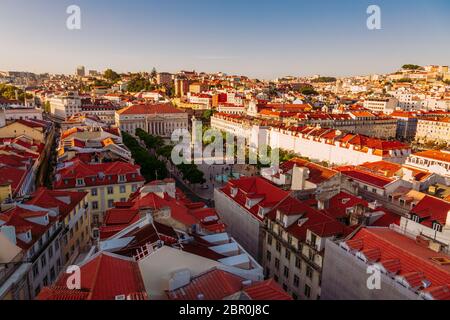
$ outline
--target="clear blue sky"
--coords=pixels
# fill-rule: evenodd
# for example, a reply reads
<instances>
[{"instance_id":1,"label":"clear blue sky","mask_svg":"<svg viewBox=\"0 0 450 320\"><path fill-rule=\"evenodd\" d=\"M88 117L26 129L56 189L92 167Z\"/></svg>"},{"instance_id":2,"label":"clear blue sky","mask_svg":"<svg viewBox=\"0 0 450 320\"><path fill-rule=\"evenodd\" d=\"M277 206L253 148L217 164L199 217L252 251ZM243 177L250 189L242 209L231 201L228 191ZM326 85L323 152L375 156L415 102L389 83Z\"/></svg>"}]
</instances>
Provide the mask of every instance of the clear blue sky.
<instances>
[{"instance_id":1,"label":"clear blue sky","mask_svg":"<svg viewBox=\"0 0 450 320\"><path fill-rule=\"evenodd\" d=\"M2 32L0 50L0 70L16 70L59 73L73 73L77 65L85 65L87 69L105 70L108 66L118 71L149 71L154 66L160 71L174 72L183 69L212 72L223 71L232 74L243 74L267 79L285 75L307 75L316 74L338 76L390 72L405 63L430 64L450 64L450 0L310 0L127 0L0 0L0 25ZM72 4L80 5L82 12L82 30L70 32L66 27L66 7ZM382 12L382 30L369 31L366 27L366 8L371 4L380 5Z\"/></svg>"}]
</instances>

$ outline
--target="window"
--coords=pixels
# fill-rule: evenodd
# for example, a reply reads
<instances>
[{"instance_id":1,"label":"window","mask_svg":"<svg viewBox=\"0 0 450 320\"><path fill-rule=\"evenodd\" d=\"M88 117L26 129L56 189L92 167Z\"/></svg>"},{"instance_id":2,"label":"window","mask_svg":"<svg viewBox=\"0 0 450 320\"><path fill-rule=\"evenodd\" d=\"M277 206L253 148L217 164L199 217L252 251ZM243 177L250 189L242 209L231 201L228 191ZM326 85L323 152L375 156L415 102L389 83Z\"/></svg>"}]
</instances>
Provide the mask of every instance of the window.
<instances>
[{"instance_id":1,"label":"window","mask_svg":"<svg viewBox=\"0 0 450 320\"><path fill-rule=\"evenodd\" d=\"M269 261L270 263L271 259L271 253L268 249L266 256L268 262Z\"/></svg>"},{"instance_id":2,"label":"window","mask_svg":"<svg viewBox=\"0 0 450 320\"><path fill-rule=\"evenodd\" d=\"M309 266L307 266L306 272L306 276L311 279L312 279L313 273L313 271L311 267Z\"/></svg>"},{"instance_id":3,"label":"window","mask_svg":"<svg viewBox=\"0 0 450 320\"><path fill-rule=\"evenodd\" d=\"M93 210L97 210L98 208L98 202L97 201L93 201L91 204Z\"/></svg>"},{"instance_id":4,"label":"window","mask_svg":"<svg viewBox=\"0 0 450 320\"><path fill-rule=\"evenodd\" d=\"M111 208L114 206L114 201L115 200L111 199L109 200L108 201L108 207Z\"/></svg>"},{"instance_id":5,"label":"window","mask_svg":"<svg viewBox=\"0 0 450 320\"><path fill-rule=\"evenodd\" d=\"M97 188L92 188L91 191L91 195L93 196L97 196L98 195L98 191Z\"/></svg>"},{"instance_id":6,"label":"window","mask_svg":"<svg viewBox=\"0 0 450 320\"><path fill-rule=\"evenodd\" d=\"M274 275L274 279L277 283L279 281L279 277L276 275Z\"/></svg>"},{"instance_id":7,"label":"window","mask_svg":"<svg viewBox=\"0 0 450 320\"><path fill-rule=\"evenodd\" d=\"M132 192L136 192L138 188L137 185L133 184L135 185L132 185Z\"/></svg>"},{"instance_id":8,"label":"window","mask_svg":"<svg viewBox=\"0 0 450 320\"><path fill-rule=\"evenodd\" d=\"M51 245L50 244L48 252L49 258L50 260L53 256L53 246Z\"/></svg>"},{"instance_id":9,"label":"window","mask_svg":"<svg viewBox=\"0 0 450 320\"><path fill-rule=\"evenodd\" d=\"M289 261L290 261L291 255L291 253L286 247L285 252L285 258Z\"/></svg>"},{"instance_id":10,"label":"window","mask_svg":"<svg viewBox=\"0 0 450 320\"><path fill-rule=\"evenodd\" d=\"M287 292L288 290L288 288L286 284L283 284L283 290Z\"/></svg>"},{"instance_id":11,"label":"window","mask_svg":"<svg viewBox=\"0 0 450 320\"><path fill-rule=\"evenodd\" d=\"M46 275L43 280L43 287L49 286L48 285L48 278Z\"/></svg>"},{"instance_id":12,"label":"window","mask_svg":"<svg viewBox=\"0 0 450 320\"><path fill-rule=\"evenodd\" d=\"M272 239L273 241L272 235L268 234L267 243L270 245L272 245Z\"/></svg>"},{"instance_id":13,"label":"window","mask_svg":"<svg viewBox=\"0 0 450 320\"><path fill-rule=\"evenodd\" d=\"M297 256L295 262L295 267L299 269L301 269L301 261Z\"/></svg>"},{"instance_id":14,"label":"window","mask_svg":"<svg viewBox=\"0 0 450 320\"><path fill-rule=\"evenodd\" d=\"M40 286L38 285L35 290L35 296L39 296L38 295L40 291Z\"/></svg>"},{"instance_id":15,"label":"window","mask_svg":"<svg viewBox=\"0 0 450 320\"><path fill-rule=\"evenodd\" d=\"M125 176L126 175L119 175L119 182L125 182L126 181Z\"/></svg>"},{"instance_id":16,"label":"window","mask_svg":"<svg viewBox=\"0 0 450 320\"><path fill-rule=\"evenodd\" d=\"M120 193L126 193L126 186L122 185L120 187Z\"/></svg>"},{"instance_id":17,"label":"window","mask_svg":"<svg viewBox=\"0 0 450 320\"><path fill-rule=\"evenodd\" d=\"M305 288L304 293L307 298L310 298L311 292L311 288L307 285L305 285Z\"/></svg>"},{"instance_id":18,"label":"window","mask_svg":"<svg viewBox=\"0 0 450 320\"><path fill-rule=\"evenodd\" d=\"M120 202L126 202L126 198L122 198L121 197Z\"/></svg>"},{"instance_id":19,"label":"window","mask_svg":"<svg viewBox=\"0 0 450 320\"><path fill-rule=\"evenodd\" d=\"M315 234L311 233L311 244L314 245L316 244L317 240L317 236Z\"/></svg>"},{"instance_id":20,"label":"window","mask_svg":"<svg viewBox=\"0 0 450 320\"><path fill-rule=\"evenodd\" d=\"M77 179L76 181L76 185L79 186L84 185L84 180L82 179Z\"/></svg>"},{"instance_id":21,"label":"window","mask_svg":"<svg viewBox=\"0 0 450 320\"><path fill-rule=\"evenodd\" d=\"M280 262L278 258L275 258L275 267L278 271L280 263Z\"/></svg>"},{"instance_id":22,"label":"window","mask_svg":"<svg viewBox=\"0 0 450 320\"><path fill-rule=\"evenodd\" d=\"M298 275L294 275L293 283L294 287L298 288L299 286L299 279Z\"/></svg>"},{"instance_id":23,"label":"window","mask_svg":"<svg viewBox=\"0 0 450 320\"><path fill-rule=\"evenodd\" d=\"M281 252L281 245L280 241L277 241L276 244L276 248L277 252Z\"/></svg>"},{"instance_id":24,"label":"window","mask_svg":"<svg viewBox=\"0 0 450 320\"><path fill-rule=\"evenodd\" d=\"M46 254L42 255L41 260L41 267L44 269L46 265L47 261L46 260L46 255L44 255Z\"/></svg>"},{"instance_id":25,"label":"window","mask_svg":"<svg viewBox=\"0 0 450 320\"><path fill-rule=\"evenodd\" d=\"M113 194L114 192L114 187L112 186L108 186L107 189L107 194Z\"/></svg>"},{"instance_id":26,"label":"window","mask_svg":"<svg viewBox=\"0 0 450 320\"><path fill-rule=\"evenodd\" d=\"M289 268L285 266L284 268L284 272L283 273L285 278L288 278L289 276Z\"/></svg>"},{"instance_id":27,"label":"window","mask_svg":"<svg viewBox=\"0 0 450 320\"><path fill-rule=\"evenodd\" d=\"M433 224L433 230L437 231L438 232L442 232L442 227L439 223L435 222Z\"/></svg>"},{"instance_id":28,"label":"window","mask_svg":"<svg viewBox=\"0 0 450 320\"><path fill-rule=\"evenodd\" d=\"M33 277L36 278L38 276L39 272L39 267L38 263L35 263L33 266Z\"/></svg>"}]
</instances>

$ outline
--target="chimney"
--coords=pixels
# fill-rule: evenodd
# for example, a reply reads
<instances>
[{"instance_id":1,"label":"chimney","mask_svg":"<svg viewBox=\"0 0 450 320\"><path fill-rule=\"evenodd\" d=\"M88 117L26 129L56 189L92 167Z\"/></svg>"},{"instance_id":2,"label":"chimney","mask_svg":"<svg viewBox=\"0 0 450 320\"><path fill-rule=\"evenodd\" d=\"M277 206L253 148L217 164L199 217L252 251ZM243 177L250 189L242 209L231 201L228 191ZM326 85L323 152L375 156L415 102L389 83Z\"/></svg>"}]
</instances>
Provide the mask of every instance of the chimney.
<instances>
[{"instance_id":1,"label":"chimney","mask_svg":"<svg viewBox=\"0 0 450 320\"><path fill-rule=\"evenodd\" d=\"M291 190L296 191L300 191L305 189L306 187L307 179L309 179L309 169L305 167L297 167L297 165L295 165L292 172L292 185Z\"/></svg>"},{"instance_id":2,"label":"chimney","mask_svg":"<svg viewBox=\"0 0 450 320\"><path fill-rule=\"evenodd\" d=\"M329 200L318 200L318 210L324 210L329 208Z\"/></svg>"}]
</instances>

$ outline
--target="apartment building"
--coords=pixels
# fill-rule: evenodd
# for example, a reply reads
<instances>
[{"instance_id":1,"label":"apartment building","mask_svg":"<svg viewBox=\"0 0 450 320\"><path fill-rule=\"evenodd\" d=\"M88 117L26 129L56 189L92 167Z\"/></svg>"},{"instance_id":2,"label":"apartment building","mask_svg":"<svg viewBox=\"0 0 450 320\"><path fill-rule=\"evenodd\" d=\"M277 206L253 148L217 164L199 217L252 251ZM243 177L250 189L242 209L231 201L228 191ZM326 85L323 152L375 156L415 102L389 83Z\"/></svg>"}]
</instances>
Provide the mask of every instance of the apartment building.
<instances>
[{"instance_id":1,"label":"apartment building","mask_svg":"<svg viewBox=\"0 0 450 320\"><path fill-rule=\"evenodd\" d=\"M62 230L59 241L60 241L62 267L66 267L72 264L78 257L81 253L85 252L90 248L91 234L91 217L87 200L88 193L84 192L76 192L49 190L45 188L40 188L34 193L29 201L27 201L27 205L33 206L33 205L52 210L58 209L58 215Z\"/></svg>"},{"instance_id":2,"label":"apartment building","mask_svg":"<svg viewBox=\"0 0 450 320\"><path fill-rule=\"evenodd\" d=\"M347 227L325 213L317 210L303 202L292 197L290 193L282 190L264 179L257 177L230 181L224 188L215 190L215 202L217 212L226 225L229 233L256 259L261 262L266 276L272 278L278 283L295 299L320 299L320 285L324 240L328 238L336 238L349 232Z\"/></svg>"},{"instance_id":3,"label":"apartment building","mask_svg":"<svg viewBox=\"0 0 450 320\"><path fill-rule=\"evenodd\" d=\"M448 263L448 255L435 250L426 239L409 235L396 228L374 228L366 227L359 230L347 239L336 241L328 240L326 244L322 283L322 299L327 300L448 300L450 296L450 267Z\"/></svg>"},{"instance_id":4,"label":"apartment building","mask_svg":"<svg viewBox=\"0 0 450 320\"><path fill-rule=\"evenodd\" d=\"M317 162L325 161L331 164L358 164L371 161L385 160L402 163L411 152L409 146L398 141L390 141L347 132L339 130L312 126L295 126L282 123L228 114L215 114L211 119L211 127L246 139L248 145L257 145L268 144L273 149L278 148L295 153L303 157L307 157ZM395 128L393 134L395 137Z\"/></svg>"},{"instance_id":5,"label":"apartment building","mask_svg":"<svg viewBox=\"0 0 450 320\"><path fill-rule=\"evenodd\" d=\"M91 221L93 225L97 225L103 221L103 214L109 209L113 208L115 202L125 202L129 197L131 193L135 192L143 185L145 180L141 175L139 166L120 161L105 163L88 164L76 158L68 162L63 163L57 170L54 183L54 189L71 191L88 192L87 198L92 216Z\"/></svg>"},{"instance_id":6,"label":"apartment building","mask_svg":"<svg viewBox=\"0 0 450 320\"><path fill-rule=\"evenodd\" d=\"M172 73L162 72L157 74L157 84L160 85L170 85L172 82Z\"/></svg>"},{"instance_id":7,"label":"apartment building","mask_svg":"<svg viewBox=\"0 0 450 320\"><path fill-rule=\"evenodd\" d=\"M60 95L54 96L49 99L50 107L50 113L54 116L63 120L67 118L76 114L80 113L82 104L81 97L76 93L67 93Z\"/></svg>"},{"instance_id":8,"label":"apartment building","mask_svg":"<svg viewBox=\"0 0 450 320\"><path fill-rule=\"evenodd\" d=\"M410 155L406 160L406 164L411 166L417 168L429 171L435 173L444 177L450 178L450 151L440 150L426 150L424 151L418 152Z\"/></svg>"},{"instance_id":9,"label":"apartment building","mask_svg":"<svg viewBox=\"0 0 450 320\"><path fill-rule=\"evenodd\" d=\"M41 288L54 282L61 271L62 266L61 253L59 241L59 236L62 230L58 220L58 214L55 210L47 209L33 205L30 206L19 204L17 206L5 211L0 214L0 224L1 232L7 235L11 242L23 250L23 261L31 264L31 268L28 276L29 296L24 299L32 299L39 294Z\"/></svg>"},{"instance_id":10,"label":"apartment building","mask_svg":"<svg viewBox=\"0 0 450 320\"><path fill-rule=\"evenodd\" d=\"M450 118L418 118L417 130L415 139L420 142L432 142L445 143L450 144Z\"/></svg>"},{"instance_id":11,"label":"apartment building","mask_svg":"<svg viewBox=\"0 0 450 320\"><path fill-rule=\"evenodd\" d=\"M365 100L363 105L365 109L367 109L376 112L381 112L386 114L390 114L395 111L398 105L398 100L395 98L392 97L388 98L377 98L375 99L373 98Z\"/></svg>"}]
</instances>

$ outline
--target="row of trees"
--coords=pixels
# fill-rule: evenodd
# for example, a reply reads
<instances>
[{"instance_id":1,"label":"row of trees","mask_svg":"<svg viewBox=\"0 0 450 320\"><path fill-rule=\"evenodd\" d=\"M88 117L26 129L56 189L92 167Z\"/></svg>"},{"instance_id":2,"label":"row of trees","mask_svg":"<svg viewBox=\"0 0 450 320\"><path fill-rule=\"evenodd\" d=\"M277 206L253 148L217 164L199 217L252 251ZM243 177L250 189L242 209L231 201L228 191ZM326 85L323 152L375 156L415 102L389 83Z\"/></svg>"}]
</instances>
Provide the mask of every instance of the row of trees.
<instances>
[{"instance_id":1,"label":"row of trees","mask_svg":"<svg viewBox=\"0 0 450 320\"><path fill-rule=\"evenodd\" d=\"M160 137L151 135L139 128L136 131L136 136L145 144L147 148L155 153L155 154L164 158L172 163L172 151L174 147L173 145L165 145L163 139ZM192 163L193 164L181 164L176 166L179 171L181 172L183 179L187 181L191 184L202 184L206 182L204 178L204 173L198 169L198 166Z\"/></svg>"},{"instance_id":2,"label":"row of trees","mask_svg":"<svg viewBox=\"0 0 450 320\"><path fill-rule=\"evenodd\" d=\"M312 80L312 82L317 83L322 83L320 82L326 83L330 83L335 82L338 80L334 77L319 77L317 78Z\"/></svg>"},{"instance_id":3,"label":"row of trees","mask_svg":"<svg viewBox=\"0 0 450 320\"><path fill-rule=\"evenodd\" d=\"M402 69L407 70L415 70L424 69L421 66L413 64L406 64L402 66Z\"/></svg>"},{"instance_id":4,"label":"row of trees","mask_svg":"<svg viewBox=\"0 0 450 320\"><path fill-rule=\"evenodd\" d=\"M168 172L164 162L160 161L155 157L150 155L148 151L140 145L138 141L133 137L126 132L122 132L123 141L126 146L131 152L134 159L137 164L141 166L141 174L143 175L147 182L160 179L164 179L168 177Z\"/></svg>"}]
</instances>

